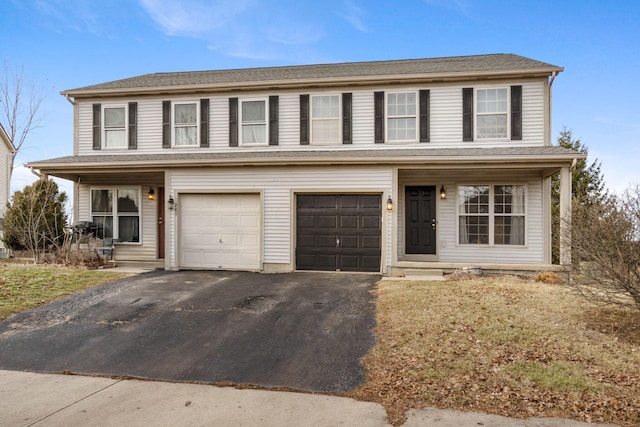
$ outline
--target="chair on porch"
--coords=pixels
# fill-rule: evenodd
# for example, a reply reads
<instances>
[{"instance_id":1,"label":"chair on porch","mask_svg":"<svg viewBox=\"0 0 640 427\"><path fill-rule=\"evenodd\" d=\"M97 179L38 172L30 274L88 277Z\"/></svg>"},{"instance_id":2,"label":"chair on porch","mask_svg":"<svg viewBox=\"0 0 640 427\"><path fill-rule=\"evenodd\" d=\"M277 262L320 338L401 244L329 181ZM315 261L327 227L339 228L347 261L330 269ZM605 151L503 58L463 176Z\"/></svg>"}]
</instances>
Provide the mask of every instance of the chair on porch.
<instances>
[{"instance_id":1,"label":"chair on porch","mask_svg":"<svg viewBox=\"0 0 640 427\"><path fill-rule=\"evenodd\" d=\"M108 256L111 261L114 259L115 242L118 240L111 237L105 237L102 242L102 247L96 247L95 250L98 255Z\"/></svg>"}]
</instances>

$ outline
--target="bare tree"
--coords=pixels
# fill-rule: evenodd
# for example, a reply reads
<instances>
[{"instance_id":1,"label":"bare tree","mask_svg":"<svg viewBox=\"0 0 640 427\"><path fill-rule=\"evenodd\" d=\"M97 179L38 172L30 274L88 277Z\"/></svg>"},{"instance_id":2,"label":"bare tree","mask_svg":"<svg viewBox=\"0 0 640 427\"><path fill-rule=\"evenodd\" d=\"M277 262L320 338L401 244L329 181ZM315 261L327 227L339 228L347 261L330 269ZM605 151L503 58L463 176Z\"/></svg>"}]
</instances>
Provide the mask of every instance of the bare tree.
<instances>
[{"instance_id":1,"label":"bare tree","mask_svg":"<svg viewBox=\"0 0 640 427\"><path fill-rule=\"evenodd\" d=\"M45 98L44 91L33 82L25 82L23 67L15 71L11 70L6 60L3 65L3 74L0 78L0 121L16 149L11 159L10 172L12 174L16 156L24 145L29 134L40 126L39 109Z\"/></svg>"},{"instance_id":2,"label":"bare tree","mask_svg":"<svg viewBox=\"0 0 640 427\"><path fill-rule=\"evenodd\" d=\"M60 193L56 182L45 180L39 180L31 185L27 186L21 191L17 191L8 205L4 221L4 241L7 246L13 249L25 249L31 253L35 264L41 261L47 252L59 250L65 244L65 228L67 224L67 219L64 208L67 197L65 193Z\"/></svg>"},{"instance_id":3,"label":"bare tree","mask_svg":"<svg viewBox=\"0 0 640 427\"><path fill-rule=\"evenodd\" d=\"M622 196L611 195L604 201L590 205L575 203L572 213L571 241L573 262L570 285L592 300L620 305L633 306L640 310L640 184L630 187Z\"/></svg>"}]
</instances>

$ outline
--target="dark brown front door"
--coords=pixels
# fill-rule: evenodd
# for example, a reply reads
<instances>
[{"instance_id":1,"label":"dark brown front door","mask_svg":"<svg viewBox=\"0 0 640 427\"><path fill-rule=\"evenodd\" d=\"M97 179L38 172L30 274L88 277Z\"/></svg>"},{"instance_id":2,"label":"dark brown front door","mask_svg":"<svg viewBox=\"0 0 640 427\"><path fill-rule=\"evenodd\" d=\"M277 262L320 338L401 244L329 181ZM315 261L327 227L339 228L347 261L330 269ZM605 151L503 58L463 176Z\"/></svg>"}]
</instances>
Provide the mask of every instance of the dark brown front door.
<instances>
[{"instance_id":1,"label":"dark brown front door","mask_svg":"<svg viewBox=\"0 0 640 427\"><path fill-rule=\"evenodd\" d=\"M379 272L381 257L381 196L372 194L308 194L297 196L296 270L349 271Z\"/></svg>"},{"instance_id":2,"label":"dark brown front door","mask_svg":"<svg viewBox=\"0 0 640 427\"><path fill-rule=\"evenodd\" d=\"M165 196L164 187L158 187L157 208L157 225L158 247L158 259L165 259L165 233L164 216Z\"/></svg>"},{"instance_id":3,"label":"dark brown front door","mask_svg":"<svg viewBox=\"0 0 640 427\"><path fill-rule=\"evenodd\" d=\"M435 186L411 186L405 188L405 250L406 254L436 254L436 190Z\"/></svg>"}]
</instances>

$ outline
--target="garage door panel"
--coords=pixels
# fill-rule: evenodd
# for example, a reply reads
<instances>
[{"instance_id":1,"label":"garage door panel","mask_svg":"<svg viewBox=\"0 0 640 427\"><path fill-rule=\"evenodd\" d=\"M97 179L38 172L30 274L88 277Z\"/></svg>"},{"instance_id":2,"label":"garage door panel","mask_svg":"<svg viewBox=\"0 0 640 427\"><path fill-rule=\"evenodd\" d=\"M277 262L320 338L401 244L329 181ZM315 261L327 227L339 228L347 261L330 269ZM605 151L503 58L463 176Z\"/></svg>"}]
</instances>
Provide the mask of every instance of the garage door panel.
<instances>
[{"instance_id":1,"label":"garage door panel","mask_svg":"<svg viewBox=\"0 0 640 427\"><path fill-rule=\"evenodd\" d=\"M365 216L361 216L360 219L361 227L364 228L376 229L377 230L381 228L381 225L380 216L367 215Z\"/></svg>"},{"instance_id":2,"label":"garage door panel","mask_svg":"<svg viewBox=\"0 0 640 427\"><path fill-rule=\"evenodd\" d=\"M338 218L334 215L321 215L317 217L317 227L322 228L329 228L333 229L337 228Z\"/></svg>"},{"instance_id":3,"label":"garage door panel","mask_svg":"<svg viewBox=\"0 0 640 427\"><path fill-rule=\"evenodd\" d=\"M260 224L261 213L260 196L256 194L187 194L180 197L180 266L187 268L210 268L259 269L261 233Z\"/></svg>"},{"instance_id":4,"label":"garage door panel","mask_svg":"<svg viewBox=\"0 0 640 427\"><path fill-rule=\"evenodd\" d=\"M345 194L297 195L297 222L296 269L307 270L379 271L381 255L381 195Z\"/></svg>"},{"instance_id":5,"label":"garage door panel","mask_svg":"<svg viewBox=\"0 0 640 427\"><path fill-rule=\"evenodd\" d=\"M355 215L351 214L349 215L341 216L340 219L340 228L344 229L346 228L357 229L359 220L358 215Z\"/></svg>"}]
</instances>

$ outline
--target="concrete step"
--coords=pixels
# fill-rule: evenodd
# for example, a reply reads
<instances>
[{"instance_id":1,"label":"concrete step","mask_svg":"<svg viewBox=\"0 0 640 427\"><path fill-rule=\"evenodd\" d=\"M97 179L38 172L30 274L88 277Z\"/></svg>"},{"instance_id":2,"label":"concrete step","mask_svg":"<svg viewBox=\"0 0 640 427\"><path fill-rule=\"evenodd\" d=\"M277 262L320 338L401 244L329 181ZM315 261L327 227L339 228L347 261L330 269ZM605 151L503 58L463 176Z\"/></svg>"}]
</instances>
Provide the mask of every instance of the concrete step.
<instances>
[{"instance_id":1,"label":"concrete step","mask_svg":"<svg viewBox=\"0 0 640 427\"><path fill-rule=\"evenodd\" d=\"M437 281L441 281L445 280L443 270L435 269L405 269L405 279L410 280L414 280Z\"/></svg>"}]
</instances>

